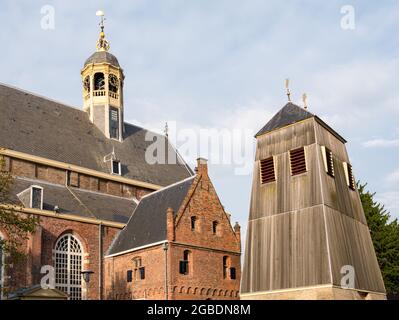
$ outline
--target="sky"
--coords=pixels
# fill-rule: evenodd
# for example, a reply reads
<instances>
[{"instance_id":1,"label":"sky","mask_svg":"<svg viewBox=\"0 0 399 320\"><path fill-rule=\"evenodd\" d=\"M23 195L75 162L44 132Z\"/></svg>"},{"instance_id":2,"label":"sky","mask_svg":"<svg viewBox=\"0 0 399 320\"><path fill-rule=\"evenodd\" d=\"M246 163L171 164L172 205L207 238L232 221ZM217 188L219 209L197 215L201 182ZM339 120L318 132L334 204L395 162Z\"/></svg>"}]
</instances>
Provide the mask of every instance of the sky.
<instances>
[{"instance_id":1,"label":"sky","mask_svg":"<svg viewBox=\"0 0 399 320\"><path fill-rule=\"evenodd\" d=\"M255 140L253 136L287 101L283 80L289 78L293 101L302 106L302 93L307 92L309 110L322 118L348 141L347 147L356 179L368 184L369 188L394 216L399 218L399 103L399 3L395 1L333 1L291 0L281 1L247 0L194 0L68 1L51 1L3 0L0 10L0 39L2 50L0 81L65 103L78 108L82 107L82 90L80 72L84 62L94 51L99 29L96 11L100 9L106 13L105 32L111 47L110 52L117 56L126 76L124 87L125 121L161 132L166 121L170 124L170 135L180 151L186 147L184 141L179 141L179 134L194 131L197 142L188 143L191 148L200 145L204 132L224 132L236 137L231 143L225 142L227 154L225 161L217 161L223 151L201 149L185 158L193 167L197 155L208 157L210 174L222 202L234 221L240 222L245 233L251 187ZM230 161L227 153L241 143L246 152ZM53 26L46 18L53 9ZM244 163L249 165L250 170L240 170Z\"/></svg>"}]
</instances>

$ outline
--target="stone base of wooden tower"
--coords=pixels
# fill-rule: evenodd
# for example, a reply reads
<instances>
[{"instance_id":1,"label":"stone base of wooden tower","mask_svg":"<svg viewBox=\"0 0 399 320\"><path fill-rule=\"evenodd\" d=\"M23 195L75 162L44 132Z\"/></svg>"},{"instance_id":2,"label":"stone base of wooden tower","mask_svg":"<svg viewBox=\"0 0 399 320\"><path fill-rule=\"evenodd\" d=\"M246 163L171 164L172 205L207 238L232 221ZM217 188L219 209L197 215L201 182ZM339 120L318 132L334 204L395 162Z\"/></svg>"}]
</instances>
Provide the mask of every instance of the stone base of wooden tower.
<instances>
[{"instance_id":1,"label":"stone base of wooden tower","mask_svg":"<svg viewBox=\"0 0 399 320\"><path fill-rule=\"evenodd\" d=\"M353 289L343 289L338 287L327 285L329 286L322 286L302 288L271 291L265 292L258 292L240 295L241 300L386 300L386 294L375 292L361 291Z\"/></svg>"}]
</instances>

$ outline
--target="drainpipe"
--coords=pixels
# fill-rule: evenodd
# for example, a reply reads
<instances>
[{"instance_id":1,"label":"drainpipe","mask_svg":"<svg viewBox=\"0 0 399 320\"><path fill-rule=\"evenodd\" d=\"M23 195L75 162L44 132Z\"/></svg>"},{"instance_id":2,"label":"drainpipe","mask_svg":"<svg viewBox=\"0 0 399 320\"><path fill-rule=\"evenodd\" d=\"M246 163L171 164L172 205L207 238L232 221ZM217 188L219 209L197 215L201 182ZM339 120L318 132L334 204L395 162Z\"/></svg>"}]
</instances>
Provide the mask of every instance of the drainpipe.
<instances>
[{"instance_id":1,"label":"drainpipe","mask_svg":"<svg viewBox=\"0 0 399 320\"><path fill-rule=\"evenodd\" d=\"M101 222L98 226L99 228L99 237L98 241L99 251L98 257L99 255L99 270L98 274L99 284L98 283L99 289L99 298L101 301L103 297L102 294L102 278L103 272L102 268L103 264L103 253L102 246L103 246L102 242L102 238L103 226Z\"/></svg>"},{"instance_id":2,"label":"drainpipe","mask_svg":"<svg viewBox=\"0 0 399 320\"><path fill-rule=\"evenodd\" d=\"M165 254L165 300L168 300L168 246L169 248L168 242L165 242L163 247Z\"/></svg>"}]
</instances>

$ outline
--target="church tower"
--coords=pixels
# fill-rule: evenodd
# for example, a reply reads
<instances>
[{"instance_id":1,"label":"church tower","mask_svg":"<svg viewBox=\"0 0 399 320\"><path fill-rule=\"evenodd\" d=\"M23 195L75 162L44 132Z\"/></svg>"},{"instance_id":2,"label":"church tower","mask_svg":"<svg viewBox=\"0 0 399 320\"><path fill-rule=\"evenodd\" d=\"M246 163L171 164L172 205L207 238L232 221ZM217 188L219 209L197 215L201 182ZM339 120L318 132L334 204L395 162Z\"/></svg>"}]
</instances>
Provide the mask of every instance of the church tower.
<instances>
[{"instance_id":1,"label":"church tower","mask_svg":"<svg viewBox=\"0 0 399 320\"><path fill-rule=\"evenodd\" d=\"M352 169L345 145L347 141L317 116L289 101L256 135L257 143L247 235L241 289L241 299L386 299L385 288L375 253L369 230L355 182Z\"/></svg>"},{"instance_id":2,"label":"church tower","mask_svg":"<svg viewBox=\"0 0 399 320\"><path fill-rule=\"evenodd\" d=\"M123 107L123 89L124 75L122 70L116 57L109 52L109 44L105 37L104 28L104 15L101 11L97 14L101 16L99 41L97 41L96 52L87 59L81 72L83 87L83 103L84 109L88 114L91 122L95 124L104 134L107 138L123 141L124 124L123 117L124 112Z\"/></svg>"}]
</instances>

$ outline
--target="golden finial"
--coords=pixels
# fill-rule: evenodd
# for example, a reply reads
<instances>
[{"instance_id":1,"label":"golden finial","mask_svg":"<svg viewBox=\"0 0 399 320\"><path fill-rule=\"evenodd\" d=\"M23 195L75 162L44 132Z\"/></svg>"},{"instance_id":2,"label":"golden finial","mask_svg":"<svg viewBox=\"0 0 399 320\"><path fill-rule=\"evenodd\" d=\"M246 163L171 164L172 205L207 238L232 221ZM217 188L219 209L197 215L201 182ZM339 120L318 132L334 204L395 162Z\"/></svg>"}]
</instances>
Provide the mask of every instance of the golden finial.
<instances>
[{"instance_id":1,"label":"golden finial","mask_svg":"<svg viewBox=\"0 0 399 320\"><path fill-rule=\"evenodd\" d=\"M291 101L291 93L289 87L290 80L288 78L285 80L285 84L288 100L290 103Z\"/></svg>"},{"instance_id":2,"label":"golden finial","mask_svg":"<svg viewBox=\"0 0 399 320\"><path fill-rule=\"evenodd\" d=\"M308 98L306 93L305 92L302 96L302 98L304 105L304 109L307 110L308 108L307 102L307 98Z\"/></svg>"},{"instance_id":3,"label":"golden finial","mask_svg":"<svg viewBox=\"0 0 399 320\"><path fill-rule=\"evenodd\" d=\"M101 30L99 37L99 40L98 40L96 45L97 49L97 51L108 51L110 47L108 42L105 38L104 27L104 21L106 20L105 15L103 11L100 10L96 12L96 16L102 17L101 18L100 23L99 23Z\"/></svg>"}]
</instances>

